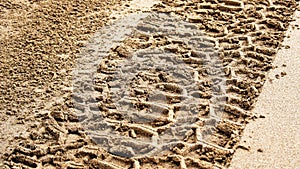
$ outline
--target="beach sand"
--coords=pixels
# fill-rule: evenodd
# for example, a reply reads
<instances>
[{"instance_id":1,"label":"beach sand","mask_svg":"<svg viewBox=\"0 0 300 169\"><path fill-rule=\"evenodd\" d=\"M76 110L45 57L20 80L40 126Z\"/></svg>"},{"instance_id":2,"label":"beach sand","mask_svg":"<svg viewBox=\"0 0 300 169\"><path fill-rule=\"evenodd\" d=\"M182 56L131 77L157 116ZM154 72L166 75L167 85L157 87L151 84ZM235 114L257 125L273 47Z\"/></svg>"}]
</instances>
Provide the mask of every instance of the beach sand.
<instances>
[{"instance_id":1,"label":"beach sand","mask_svg":"<svg viewBox=\"0 0 300 169\"><path fill-rule=\"evenodd\" d=\"M287 35L290 38L285 38L282 49L278 52L273 64L277 67L268 74L269 80L265 83L264 88L253 110L253 112L264 117L256 120L247 125L240 144L246 147L250 147L248 151L242 149L238 149L233 158L231 165L231 169L250 169L254 168L269 169L278 169L282 168L289 169L296 169L300 168L300 141L300 122L299 124L300 116L299 110L300 100L300 67L300 56L299 58L300 51L299 47L300 43L300 30L294 27L294 25L300 25L300 13L298 10L295 14L296 21L291 23ZM279 75L278 79L275 77ZM285 46L290 46L286 48Z\"/></svg>"},{"instance_id":2,"label":"beach sand","mask_svg":"<svg viewBox=\"0 0 300 169\"><path fill-rule=\"evenodd\" d=\"M98 1L94 0L84 1L53 1L48 0L38 1L0 0L0 128L0 168L98 168L117 169L132 168L136 169L153 168L208 168L228 168L233 157L231 168L244 168L243 164L249 164L250 168L269 167L286 168L298 167L299 129L297 108L298 104L299 59L291 54L298 54L298 42L296 36L290 35L291 44L278 52L288 27L298 6L297 1L270 0L262 1L213 0L201 1L188 0L126 1L117 0ZM148 64L146 57L156 57L155 63L167 63L171 65L176 61L186 66L177 67L181 76L173 76L163 71L163 67L135 72L134 77L118 75L116 71L123 62L125 72L133 73L144 65L134 61L126 65L126 61L138 56ZM124 102L133 104L136 112L121 112L111 93L119 86L111 82L118 76L117 82L132 81L126 89L130 92ZM180 78L186 81L186 76L198 86L189 88L189 84L177 83ZM133 120L136 116L151 119L143 123ZM152 96L151 92L158 89L161 94ZM171 70L177 71L175 67L169 66ZM138 142L138 140L148 140L148 142ZM124 94L115 94L116 98ZM196 104L188 100L197 100ZM190 73L184 72L185 67ZM250 157L254 162L250 164ZM152 149L157 151L151 154Z\"/></svg>"}]
</instances>

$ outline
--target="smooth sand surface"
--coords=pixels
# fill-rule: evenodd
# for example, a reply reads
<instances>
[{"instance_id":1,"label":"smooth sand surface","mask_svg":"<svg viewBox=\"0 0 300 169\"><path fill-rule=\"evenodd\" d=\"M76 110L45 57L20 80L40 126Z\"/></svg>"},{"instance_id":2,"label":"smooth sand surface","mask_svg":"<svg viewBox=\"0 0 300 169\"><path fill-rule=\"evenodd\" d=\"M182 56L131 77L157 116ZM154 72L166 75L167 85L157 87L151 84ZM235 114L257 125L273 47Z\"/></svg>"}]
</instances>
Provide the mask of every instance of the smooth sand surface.
<instances>
[{"instance_id":1,"label":"smooth sand surface","mask_svg":"<svg viewBox=\"0 0 300 169\"><path fill-rule=\"evenodd\" d=\"M234 157L230 168L235 169L252 169L256 168L269 169L300 169L300 113L299 109L300 103L300 49L300 30L296 28L291 28L295 25L300 24L300 13L298 10L295 15L296 21L292 23L287 34L291 38L286 38L283 44L289 46L284 46L278 53L273 65L278 66L278 67L270 72L269 76L270 80L266 82L262 93L253 111L258 114L266 117L264 118L260 118L255 121L247 125L241 142L241 146L250 147L249 151L241 149L238 149Z\"/></svg>"}]
</instances>

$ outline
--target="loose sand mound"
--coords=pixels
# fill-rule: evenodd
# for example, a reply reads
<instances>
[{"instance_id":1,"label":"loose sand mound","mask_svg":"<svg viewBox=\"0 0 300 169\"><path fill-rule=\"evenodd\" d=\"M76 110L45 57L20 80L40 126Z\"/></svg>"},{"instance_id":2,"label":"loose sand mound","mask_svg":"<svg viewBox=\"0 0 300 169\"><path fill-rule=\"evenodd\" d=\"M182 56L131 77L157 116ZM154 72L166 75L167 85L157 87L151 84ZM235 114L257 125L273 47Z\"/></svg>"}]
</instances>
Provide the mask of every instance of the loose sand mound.
<instances>
[{"instance_id":1,"label":"loose sand mound","mask_svg":"<svg viewBox=\"0 0 300 169\"><path fill-rule=\"evenodd\" d=\"M119 112L113 112L109 94L111 89L107 85L119 60L132 56L136 52L146 55L154 56L161 59L165 56L160 52L153 52L153 47L172 53L195 72L195 78L199 83L197 99L201 99L202 105L196 108L196 118L189 120L194 126L185 131L185 138L173 147L166 147L161 155L134 157L136 152L115 148L121 144L117 142L110 143L108 148L97 142L97 136L85 133L87 129L83 122L87 119L95 120L86 114L77 115L76 111L81 107L75 102L83 98L72 95L72 70L76 65L76 57L85 55L89 46L96 46L91 42L85 42L106 23L113 20L108 18L112 10L123 9L131 8L128 2L110 1L89 1L80 2L68 1L24 1L0 2L1 57L0 61L1 93L0 99L1 111L1 140L4 144L1 151L2 167L37 168L199 168L220 168L227 167L237 147L244 127L251 118L256 118L251 110L262 89L268 70L272 69L272 62L283 38L288 25L297 6L296 1L237 1L233 0L181 1L159 1L150 11L166 13L190 23L186 26L205 33L205 38L201 37L201 43L209 49L217 50L217 55L198 52L193 51L192 45L181 40L167 36L157 36L156 32L163 32L161 23L166 20L149 23L142 19L136 29L140 32L121 41L119 47L107 50L108 55L103 58L104 64L98 64L98 83L93 86L99 93L90 109L93 113L121 125L115 129L117 133L134 139L147 136L160 135L159 129L168 127L177 116L175 111L183 106L176 107L175 103L184 100L181 92L182 86L173 85L174 80L158 70L145 74L140 74L135 83L138 84L144 78L148 87L141 93L141 88L133 85L129 88L135 92L132 98L140 98L133 103L141 109L153 109L153 104L145 101L148 90L158 84L164 92L164 96L169 101L167 107L154 107L166 112L164 118L159 118L153 123L142 125L135 122L125 123ZM212 83L204 63L215 58L218 65L222 65L226 86L225 102L221 110L222 118L218 123L214 123L212 133L204 141L198 138L198 132L202 130L210 116L212 111L209 105L214 92ZM121 157L124 152L132 158ZM180 24L170 24L178 28ZM193 36L187 40L192 42ZM187 107L183 111L190 112ZM133 12L139 9L132 8ZM178 128L181 132L186 130Z\"/></svg>"}]
</instances>

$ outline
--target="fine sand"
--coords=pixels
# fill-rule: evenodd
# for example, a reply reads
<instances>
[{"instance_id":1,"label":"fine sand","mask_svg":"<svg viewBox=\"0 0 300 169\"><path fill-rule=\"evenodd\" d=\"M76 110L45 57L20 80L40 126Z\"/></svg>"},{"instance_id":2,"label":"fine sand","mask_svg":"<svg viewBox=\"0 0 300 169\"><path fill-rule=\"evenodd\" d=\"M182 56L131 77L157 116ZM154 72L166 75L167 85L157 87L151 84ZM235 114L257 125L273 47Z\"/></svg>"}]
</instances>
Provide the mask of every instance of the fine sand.
<instances>
[{"instance_id":1,"label":"fine sand","mask_svg":"<svg viewBox=\"0 0 300 169\"><path fill-rule=\"evenodd\" d=\"M48 0L38 1L0 0L0 128L0 168L97 168L112 169L193 168L228 168L233 158L232 168L240 167L250 161L249 158L271 161L287 157L273 167L297 167L297 139L297 111L293 105L297 105L297 70L291 70L299 61L293 61L292 53L297 53L297 42L290 45L288 57L276 57L294 13L298 7L297 1L271 0L262 1L212 0L199 1L189 0L142 0L123 1L119 0L57 1ZM265 168L268 164L253 161L249 166ZM149 69L142 69L154 63L168 65ZM285 102L291 105L291 110L276 106ZM268 71L284 71L288 74L280 73L274 78ZM273 139L280 140L275 148L268 148ZM276 153L280 144L289 142L285 148L280 148L281 153ZM249 138L249 130L259 131ZM122 109L124 105L131 107L130 111ZM269 91L273 100L266 100ZM169 69L178 73L168 73ZM267 82L271 77L273 84ZM120 66L123 72L118 74ZM160 92L153 94L154 89ZM255 104L261 94L260 101Z\"/></svg>"},{"instance_id":2,"label":"fine sand","mask_svg":"<svg viewBox=\"0 0 300 169\"><path fill-rule=\"evenodd\" d=\"M250 149L248 150L238 149L233 158L231 165L231 169L250 169L254 168L269 169L300 169L300 122L299 124L300 116L299 110L300 100L300 67L300 56L299 58L300 51L299 47L300 43L300 30L295 28L295 25L300 25L300 13L298 10L295 15L296 21L292 22L287 34L288 38L285 39L283 45L290 47L283 47L278 53L274 62L274 65L278 67L271 71L268 76L270 80L265 83L264 88L253 111L254 112L265 117L257 120L248 124L245 130L240 144ZM280 77L277 80L276 76Z\"/></svg>"}]
</instances>

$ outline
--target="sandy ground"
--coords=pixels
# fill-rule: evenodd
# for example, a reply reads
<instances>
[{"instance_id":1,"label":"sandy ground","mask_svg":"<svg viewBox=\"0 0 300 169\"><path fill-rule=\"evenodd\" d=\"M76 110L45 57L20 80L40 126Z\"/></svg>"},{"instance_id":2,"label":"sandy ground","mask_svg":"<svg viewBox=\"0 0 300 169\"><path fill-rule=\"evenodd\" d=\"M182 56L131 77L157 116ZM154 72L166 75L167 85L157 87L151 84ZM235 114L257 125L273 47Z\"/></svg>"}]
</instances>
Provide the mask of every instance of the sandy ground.
<instances>
[{"instance_id":1,"label":"sandy ground","mask_svg":"<svg viewBox=\"0 0 300 169\"><path fill-rule=\"evenodd\" d=\"M300 100L300 67L300 56L299 58L300 51L299 47L300 43L300 30L290 26L287 34L288 38L285 39L283 44L289 46L286 50L284 47L278 52L274 64L278 67L270 72L269 77L271 81L267 81L256 105L253 112L266 117L255 120L246 126L241 142L242 146L249 147L249 151L238 149L233 158L230 169L250 169L254 168L265 169L279 169L283 168L288 169L300 169L300 122L299 124L300 116L299 110ZM293 25L300 24L300 13L298 10L295 15L296 21L291 24ZM278 79L275 77L279 75Z\"/></svg>"},{"instance_id":2,"label":"sandy ground","mask_svg":"<svg viewBox=\"0 0 300 169\"><path fill-rule=\"evenodd\" d=\"M274 68L272 63L284 37L287 28L297 7L296 1L271 0L261 1L211 0L197 2L193 0L123 1L99 1L95 0L81 1L61 1L57 0L31 1L10 1L0 0L0 125L1 129L0 134L0 168L106 168L110 169L177 168L185 169L190 168L225 168L229 166L235 151L242 147L244 143L240 144L240 138L246 125L258 116L252 111L267 79L268 71ZM191 71L198 85L197 90L187 94L198 99L200 104L191 105L183 102L187 93L182 92L186 86L176 84L176 79L158 69L149 70L136 75L132 80L133 84L143 84L130 86L130 96L142 115L152 109L164 112L161 116L151 116L153 123L136 123L123 117L122 112L117 111L112 101L110 80L114 75L120 61L124 61L137 53L164 58L166 56L152 49L167 52L171 52L170 56L177 58ZM127 158L121 155L135 156L134 148L146 151L148 147L144 148L134 140L144 138L152 141L167 133L172 141L177 132L185 136L179 143L166 145L160 155ZM95 57L103 57L103 61L95 64L96 70L93 87L86 85L85 81L74 81L74 70L80 57L89 59ZM287 69L298 63L285 57L281 60L288 66L274 70L286 71L287 75L278 80L273 77L273 86L283 93L284 79L295 78L297 74ZM226 81L226 95L218 98L226 103L213 107L213 98L222 88L220 78L209 77L219 70ZM149 93L156 85L168 101L166 105L158 105L147 98ZM135 141L130 142L101 135L101 129L108 127L115 134ZM91 95L86 98L73 88L78 84L83 86L80 92L95 89L95 96ZM122 23L119 19L126 18L130 13L145 14L141 20L126 20ZM173 128L175 132L166 132L177 121L182 120L193 127L177 126ZM283 114L271 115L271 111L264 119L256 119L267 125L268 120ZM219 122L208 118L217 111L223 116ZM263 140L261 146L249 150L268 152ZM122 32L131 29L135 31L125 38L118 39L120 34L126 36ZM290 131L283 134L279 138L293 138ZM89 129L96 130L95 136L87 133ZM291 105L290 96L276 101L280 102L285 98ZM165 14L146 15L153 11ZM205 133L210 136L205 140L201 138ZM87 129L82 127L84 123L90 124ZM80 77L91 73L83 71ZM264 105L275 104L265 100ZM82 106L84 103L91 103L88 107ZM120 147L121 143L132 147ZM204 129L211 125L210 132ZM284 114L283 119L291 118ZM287 121L280 119L279 124ZM138 63L131 64L138 68ZM299 161L291 161L292 164Z\"/></svg>"}]
</instances>

